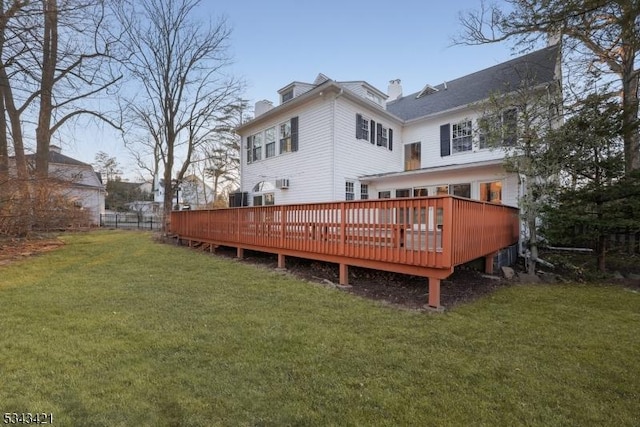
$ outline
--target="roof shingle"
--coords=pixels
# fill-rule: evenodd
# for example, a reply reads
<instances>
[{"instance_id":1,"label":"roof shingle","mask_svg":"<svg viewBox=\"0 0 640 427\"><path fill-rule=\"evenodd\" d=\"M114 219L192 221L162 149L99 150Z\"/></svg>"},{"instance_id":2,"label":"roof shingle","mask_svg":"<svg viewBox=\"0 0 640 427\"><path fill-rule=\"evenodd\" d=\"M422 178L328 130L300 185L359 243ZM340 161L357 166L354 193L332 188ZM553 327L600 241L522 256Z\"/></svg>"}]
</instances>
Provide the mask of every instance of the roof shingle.
<instances>
[{"instance_id":1,"label":"roof shingle","mask_svg":"<svg viewBox=\"0 0 640 427\"><path fill-rule=\"evenodd\" d=\"M411 120L471 104L487 98L494 93L503 93L516 88L525 79L531 79L533 84L549 83L556 79L555 73L558 56L560 52L559 45L553 45L514 59L445 83L435 86L436 91L417 97L422 91L405 96L387 104L387 111L405 120Z\"/></svg>"}]
</instances>

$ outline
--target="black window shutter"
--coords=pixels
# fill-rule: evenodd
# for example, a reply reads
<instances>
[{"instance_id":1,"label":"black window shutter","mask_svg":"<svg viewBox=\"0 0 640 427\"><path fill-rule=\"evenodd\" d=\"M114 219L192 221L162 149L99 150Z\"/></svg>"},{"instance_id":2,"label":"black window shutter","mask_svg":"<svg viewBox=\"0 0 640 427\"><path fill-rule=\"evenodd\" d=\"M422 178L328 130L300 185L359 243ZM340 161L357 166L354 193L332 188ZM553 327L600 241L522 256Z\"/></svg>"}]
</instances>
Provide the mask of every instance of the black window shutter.
<instances>
[{"instance_id":1,"label":"black window shutter","mask_svg":"<svg viewBox=\"0 0 640 427\"><path fill-rule=\"evenodd\" d=\"M370 140L371 144L375 144L376 126L376 125L375 121L371 120L370 123Z\"/></svg>"},{"instance_id":2,"label":"black window shutter","mask_svg":"<svg viewBox=\"0 0 640 427\"><path fill-rule=\"evenodd\" d=\"M441 155L442 157L450 155L450 124L444 124L446 125L441 125L440 130L440 135Z\"/></svg>"},{"instance_id":3,"label":"black window shutter","mask_svg":"<svg viewBox=\"0 0 640 427\"><path fill-rule=\"evenodd\" d=\"M291 127L291 150L294 151L298 151L298 118L297 116L292 118L290 123Z\"/></svg>"},{"instance_id":4,"label":"black window shutter","mask_svg":"<svg viewBox=\"0 0 640 427\"><path fill-rule=\"evenodd\" d=\"M381 145L382 141L382 124L378 123L377 126L377 145Z\"/></svg>"},{"instance_id":5,"label":"black window shutter","mask_svg":"<svg viewBox=\"0 0 640 427\"><path fill-rule=\"evenodd\" d=\"M359 139L363 139L363 130L362 132L363 119L362 115L358 114L356 114L356 138Z\"/></svg>"},{"instance_id":6,"label":"black window shutter","mask_svg":"<svg viewBox=\"0 0 640 427\"><path fill-rule=\"evenodd\" d=\"M252 162L252 137L250 136L249 135L246 139L246 152L247 156L246 163L248 164Z\"/></svg>"},{"instance_id":7,"label":"black window shutter","mask_svg":"<svg viewBox=\"0 0 640 427\"><path fill-rule=\"evenodd\" d=\"M394 130L390 129L388 131L388 149L392 151L393 149L393 131Z\"/></svg>"}]
</instances>

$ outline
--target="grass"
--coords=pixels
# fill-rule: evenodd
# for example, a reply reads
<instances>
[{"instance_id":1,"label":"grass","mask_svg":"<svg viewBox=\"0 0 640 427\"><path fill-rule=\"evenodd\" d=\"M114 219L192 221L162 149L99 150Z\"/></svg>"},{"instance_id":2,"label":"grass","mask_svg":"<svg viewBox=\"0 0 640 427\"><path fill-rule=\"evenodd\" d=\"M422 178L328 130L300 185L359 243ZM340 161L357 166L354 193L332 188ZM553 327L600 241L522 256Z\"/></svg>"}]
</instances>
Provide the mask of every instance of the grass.
<instances>
[{"instance_id":1,"label":"grass","mask_svg":"<svg viewBox=\"0 0 640 427\"><path fill-rule=\"evenodd\" d=\"M637 426L640 419L640 294L618 286L542 285L508 287L480 300L441 315L402 311L327 288L302 282L280 273L152 241L150 234L109 231L63 236L67 244L62 249L0 268L0 412L52 412L55 424L104 426L223 425L538 425L542 426L583 425Z\"/></svg>"}]
</instances>

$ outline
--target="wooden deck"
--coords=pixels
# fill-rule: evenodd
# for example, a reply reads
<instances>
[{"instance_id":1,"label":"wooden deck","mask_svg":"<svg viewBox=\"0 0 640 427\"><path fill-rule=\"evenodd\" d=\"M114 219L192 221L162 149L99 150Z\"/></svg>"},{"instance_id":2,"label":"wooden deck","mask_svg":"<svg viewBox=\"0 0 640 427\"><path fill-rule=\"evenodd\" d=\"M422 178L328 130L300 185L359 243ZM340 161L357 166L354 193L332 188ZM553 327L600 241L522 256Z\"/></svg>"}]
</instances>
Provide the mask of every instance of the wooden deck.
<instances>
[{"instance_id":1,"label":"wooden deck","mask_svg":"<svg viewBox=\"0 0 640 427\"><path fill-rule=\"evenodd\" d=\"M512 207L449 196L430 197L251 207L209 210L171 212L170 232L180 240L207 243L213 248L217 246L229 246L237 248L238 257L242 257L245 249L278 254L278 266L285 268L286 255L337 263L340 267L340 284L348 284L348 266L356 266L427 277L429 281L429 307L440 308L440 281L450 275L456 266L478 258L485 258L487 270L491 270L493 257L496 252L517 242L519 231L518 210Z\"/></svg>"}]
</instances>

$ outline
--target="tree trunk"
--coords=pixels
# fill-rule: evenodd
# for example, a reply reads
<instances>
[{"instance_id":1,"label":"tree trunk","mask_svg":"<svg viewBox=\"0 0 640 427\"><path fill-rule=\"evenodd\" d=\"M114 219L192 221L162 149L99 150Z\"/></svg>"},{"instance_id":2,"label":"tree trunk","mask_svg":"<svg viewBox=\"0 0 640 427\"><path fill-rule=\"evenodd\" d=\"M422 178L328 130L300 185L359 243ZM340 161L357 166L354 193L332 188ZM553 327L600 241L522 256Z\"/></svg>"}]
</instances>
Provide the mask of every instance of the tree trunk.
<instances>
[{"instance_id":1,"label":"tree trunk","mask_svg":"<svg viewBox=\"0 0 640 427\"><path fill-rule=\"evenodd\" d=\"M0 113L0 185L4 184L8 178L8 170L9 166L8 161L8 149L7 126L4 101L1 89L0 91L0 111L3 113Z\"/></svg>"},{"instance_id":2,"label":"tree trunk","mask_svg":"<svg viewBox=\"0 0 640 427\"><path fill-rule=\"evenodd\" d=\"M640 136L638 122L639 105L638 100L639 80L640 76L636 73L630 73L631 77L623 76L623 89L622 93L623 115L623 134L625 162L625 171L628 175L632 171L640 169Z\"/></svg>"},{"instance_id":3,"label":"tree trunk","mask_svg":"<svg viewBox=\"0 0 640 427\"><path fill-rule=\"evenodd\" d=\"M600 231L598 236L597 255L597 267L599 271L604 272L606 271L606 248L607 236L604 232Z\"/></svg>"},{"instance_id":4,"label":"tree trunk","mask_svg":"<svg viewBox=\"0 0 640 427\"><path fill-rule=\"evenodd\" d=\"M58 19L57 0L46 0L43 2L44 8L44 30L42 64L42 72L40 96L40 106L36 136L37 147L36 158L36 173L39 179L46 179L48 175L49 151L51 135L52 97L55 74L55 68L57 64L58 36Z\"/></svg>"},{"instance_id":5,"label":"tree trunk","mask_svg":"<svg viewBox=\"0 0 640 427\"><path fill-rule=\"evenodd\" d=\"M536 221L535 217L528 216L528 220L527 220L529 231L529 243L530 257L527 270L528 275L536 275L536 270L537 260L539 255L538 250L538 241L537 234Z\"/></svg>"},{"instance_id":6,"label":"tree trunk","mask_svg":"<svg viewBox=\"0 0 640 427\"><path fill-rule=\"evenodd\" d=\"M170 230L170 218L172 210L173 204L173 196L174 191L172 181L171 183L172 177L171 167L165 164L164 181L165 182L164 189L165 190L163 200L164 219L163 220L163 231L167 234Z\"/></svg>"}]
</instances>

